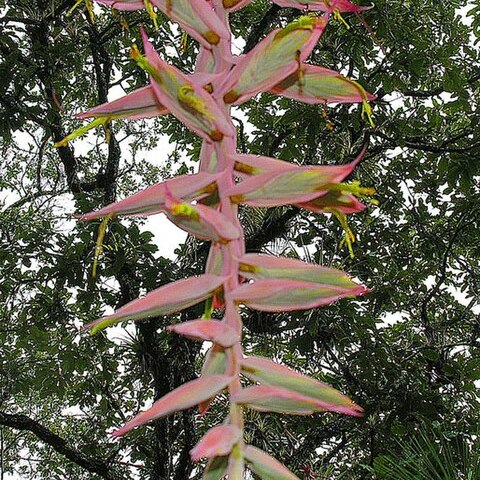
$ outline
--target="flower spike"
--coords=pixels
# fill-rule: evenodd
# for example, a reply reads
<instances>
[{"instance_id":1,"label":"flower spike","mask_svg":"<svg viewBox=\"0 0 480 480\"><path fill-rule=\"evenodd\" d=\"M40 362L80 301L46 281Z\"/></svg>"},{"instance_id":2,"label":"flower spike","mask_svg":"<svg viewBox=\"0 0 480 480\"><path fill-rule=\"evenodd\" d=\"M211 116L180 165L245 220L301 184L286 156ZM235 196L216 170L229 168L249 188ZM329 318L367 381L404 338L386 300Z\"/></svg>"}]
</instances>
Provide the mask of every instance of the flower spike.
<instances>
[{"instance_id":1,"label":"flower spike","mask_svg":"<svg viewBox=\"0 0 480 480\"><path fill-rule=\"evenodd\" d=\"M366 209L361 200L375 204L374 191L348 179L366 151L366 146L353 162L336 165L303 165L236 151L237 135L230 110L232 105L238 105L264 92L319 106L319 116L327 103L361 104L361 117L374 126L369 102L375 98L358 83L324 67L305 63L332 17L347 24L340 14L354 12L362 22L360 12L366 9L346 0L272 0L279 6L313 11L270 33L245 55L234 56L229 14L250 4L251 0L95 0L120 10L146 10L157 29L159 11L182 28L180 51L187 48L187 34L199 42L194 73L187 74L160 58L142 29L144 55L133 45L130 57L148 74L150 84L114 101L100 105L76 116L91 121L56 144L61 146L99 125L107 126L114 119L138 119L171 114L202 139L197 174L179 176L151 186L124 199L77 217L81 220L103 219L99 232L94 270L108 219L119 216L137 216L163 213L178 226L197 238L211 242L204 274L179 280L160 287L86 326L92 334L123 321L136 321L173 314L200 303L196 319L172 324L166 330L193 340L212 342L204 358L200 377L173 390L113 433L119 436L156 419L196 406L201 416L206 413L214 399L225 391L230 410L224 422L210 429L190 452L193 461L208 459L202 480L244 480L247 469L263 480L299 480L290 470L264 452L245 443L243 409L299 415L332 412L358 417L364 412L351 399L324 383L262 357L245 357L242 348L242 306L268 312L287 312L314 308L367 293L367 288L339 270L294 259L246 252L244 233L239 220L240 203L251 207L271 207L291 204L314 213L327 213L336 216L345 230L345 242L352 254L353 234L349 228L346 215Z\"/></svg>"}]
</instances>

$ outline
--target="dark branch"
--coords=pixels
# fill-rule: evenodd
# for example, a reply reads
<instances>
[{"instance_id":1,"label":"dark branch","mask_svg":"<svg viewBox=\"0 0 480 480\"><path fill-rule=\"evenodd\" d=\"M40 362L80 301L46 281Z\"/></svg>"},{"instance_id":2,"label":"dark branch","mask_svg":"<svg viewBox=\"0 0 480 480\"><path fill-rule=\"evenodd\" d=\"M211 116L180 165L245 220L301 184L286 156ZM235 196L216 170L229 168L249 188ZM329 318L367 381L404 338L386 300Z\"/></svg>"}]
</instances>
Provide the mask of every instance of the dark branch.
<instances>
[{"instance_id":1,"label":"dark branch","mask_svg":"<svg viewBox=\"0 0 480 480\"><path fill-rule=\"evenodd\" d=\"M277 17L278 13L283 9L275 4L271 6L262 19L258 23L251 31L246 41L246 44L243 53L247 53L254 48L255 45L257 45L261 38L265 33Z\"/></svg>"},{"instance_id":2,"label":"dark branch","mask_svg":"<svg viewBox=\"0 0 480 480\"><path fill-rule=\"evenodd\" d=\"M107 480L113 480L121 478L107 462L100 458L89 456L70 446L66 440L53 432L49 429L26 415L18 414L10 414L0 411L0 424L18 430L31 432L39 439L50 446L57 452L76 464L88 471L94 473Z\"/></svg>"},{"instance_id":3,"label":"dark branch","mask_svg":"<svg viewBox=\"0 0 480 480\"><path fill-rule=\"evenodd\" d=\"M446 271L448 264L448 260L451 254L452 249L459 234L465 226L463 222L468 212L464 212L460 218L456 227L444 252L442 262L440 269L440 274L434 286L427 294L422 302L420 316L421 314L422 323L425 329L425 333L430 344L434 342L433 333L427 310L428 304L438 293L446 278L447 273Z\"/></svg>"}]
</instances>

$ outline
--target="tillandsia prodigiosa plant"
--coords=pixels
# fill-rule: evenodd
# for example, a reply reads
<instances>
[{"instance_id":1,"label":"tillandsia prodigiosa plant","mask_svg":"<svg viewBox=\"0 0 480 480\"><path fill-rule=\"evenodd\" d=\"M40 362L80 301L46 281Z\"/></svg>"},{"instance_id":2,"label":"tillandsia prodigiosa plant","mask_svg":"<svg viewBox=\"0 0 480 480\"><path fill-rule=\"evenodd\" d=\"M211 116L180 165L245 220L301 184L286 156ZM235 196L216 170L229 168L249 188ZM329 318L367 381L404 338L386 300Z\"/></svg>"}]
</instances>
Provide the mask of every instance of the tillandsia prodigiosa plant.
<instances>
[{"instance_id":1,"label":"tillandsia prodigiosa plant","mask_svg":"<svg viewBox=\"0 0 480 480\"><path fill-rule=\"evenodd\" d=\"M115 216L131 216L164 213L172 222L195 237L212 242L205 273L163 286L88 325L92 333L126 320L140 321L149 317L171 314L205 301L205 314L199 319L169 326L168 330L195 340L212 342L199 377L172 391L117 430L113 435L120 436L155 419L198 405L201 412L205 412L214 398L226 390L228 394L229 412L223 424L212 427L191 451L192 460L208 459L203 479L244 479L246 466L262 479L297 479L296 475L268 454L244 442L244 407L263 412L303 415L327 411L361 417L362 409L338 391L316 380L265 358L244 356L241 345L242 325L240 305L266 312L279 312L316 308L342 298L364 294L368 290L341 271L293 259L246 252L243 230L238 218L238 206L272 207L292 204L315 213L330 213L338 217L346 231L346 241L350 247L354 237L346 224L346 215L366 208L358 199L375 193L354 183L342 183L365 153L365 147L354 162L336 166L301 166L268 157L236 153L236 133L230 113L231 105L238 105L265 91L313 104L338 103L362 103L362 115L372 121L368 101L374 98L357 83L330 69L305 63L333 15L340 19L342 12L359 12L363 9L345 0L273 0L280 5L313 11L282 28L274 30L246 55L233 56L229 14L248 5L248 0L96 0L124 11L146 8L155 21L157 8L200 43L195 73L186 75L159 57L142 30L144 55L134 45L131 56L149 75L151 84L112 102L101 105L78 116L95 119L59 143L64 144L93 127L121 118L135 119L171 113L203 139L198 173L180 176L152 186L123 200L82 216L81 220L105 219Z\"/></svg>"}]
</instances>

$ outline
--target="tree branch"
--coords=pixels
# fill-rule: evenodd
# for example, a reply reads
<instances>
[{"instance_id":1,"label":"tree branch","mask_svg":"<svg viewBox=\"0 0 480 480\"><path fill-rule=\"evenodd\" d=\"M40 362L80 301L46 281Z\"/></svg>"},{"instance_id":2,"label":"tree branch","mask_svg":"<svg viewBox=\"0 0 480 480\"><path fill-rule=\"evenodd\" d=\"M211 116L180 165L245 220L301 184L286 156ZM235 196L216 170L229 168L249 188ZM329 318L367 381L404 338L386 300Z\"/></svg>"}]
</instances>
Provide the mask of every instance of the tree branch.
<instances>
[{"instance_id":1,"label":"tree branch","mask_svg":"<svg viewBox=\"0 0 480 480\"><path fill-rule=\"evenodd\" d=\"M113 480L121 478L107 462L101 458L89 456L70 446L66 440L35 420L23 414L9 414L0 410L0 424L12 428L23 431L28 431L32 433L39 439L50 446L57 452L76 464L88 471L94 473L107 480Z\"/></svg>"},{"instance_id":2,"label":"tree branch","mask_svg":"<svg viewBox=\"0 0 480 480\"><path fill-rule=\"evenodd\" d=\"M442 262L440 269L440 274L434 286L427 294L422 302L420 312L422 323L425 329L425 333L429 344L432 344L434 340L433 336L433 332L428 315L427 308L429 303L437 293L438 293L446 278L446 271L448 263L448 258L450 257L451 251L460 232L465 226L463 222L468 212L464 212L461 216L456 227L444 252Z\"/></svg>"},{"instance_id":3,"label":"tree branch","mask_svg":"<svg viewBox=\"0 0 480 480\"><path fill-rule=\"evenodd\" d=\"M276 18L278 13L283 9L274 3L269 9L264 16L258 23L251 31L246 41L246 44L243 53L245 54L249 52L256 45L257 45L260 39Z\"/></svg>"}]
</instances>

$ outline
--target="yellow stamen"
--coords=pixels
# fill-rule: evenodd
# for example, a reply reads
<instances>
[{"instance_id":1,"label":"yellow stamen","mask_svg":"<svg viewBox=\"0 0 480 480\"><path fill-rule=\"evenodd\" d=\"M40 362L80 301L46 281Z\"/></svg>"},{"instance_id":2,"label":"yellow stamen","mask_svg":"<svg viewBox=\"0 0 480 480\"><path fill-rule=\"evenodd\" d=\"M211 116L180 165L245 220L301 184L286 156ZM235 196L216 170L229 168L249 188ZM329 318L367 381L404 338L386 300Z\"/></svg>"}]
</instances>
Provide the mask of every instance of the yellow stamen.
<instances>
[{"instance_id":1,"label":"yellow stamen","mask_svg":"<svg viewBox=\"0 0 480 480\"><path fill-rule=\"evenodd\" d=\"M362 120L365 120L365 116L367 116L369 122L373 129L375 126L372 116L372 110L370 105L368 101L368 96L366 90L357 82L346 77L342 77L343 80L351 84L357 88L359 92L363 99L362 104L362 111L361 116Z\"/></svg>"},{"instance_id":2,"label":"yellow stamen","mask_svg":"<svg viewBox=\"0 0 480 480\"><path fill-rule=\"evenodd\" d=\"M246 264L242 263L240 263L239 266L239 271L242 272L255 273L259 271L260 269L260 268L253 265Z\"/></svg>"},{"instance_id":3,"label":"yellow stamen","mask_svg":"<svg viewBox=\"0 0 480 480\"><path fill-rule=\"evenodd\" d=\"M187 51L188 35L187 33L183 33L181 41L181 47L180 47L182 52L184 53Z\"/></svg>"},{"instance_id":4,"label":"yellow stamen","mask_svg":"<svg viewBox=\"0 0 480 480\"><path fill-rule=\"evenodd\" d=\"M368 198L375 195L376 191L374 187L362 187L359 181L355 181L350 183L335 183L329 184L325 186L325 190L332 191L337 191L343 194L351 193L357 197L361 198L374 205L378 205L379 203L376 199Z\"/></svg>"},{"instance_id":5,"label":"yellow stamen","mask_svg":"<svg viewBox=\"0 0 480 480\"><path fill-rule=\"evenodd\" d=\"M359 181L355 181L350 183L341 183L329 184L326 188L330 191L339 191L343 193L352 193L356 196L362 198L366 196L372 196L376 194L375 188L371 187L362 187Z\"/></svg>"},{"instance_id":6,"label":"yellow stamen","mask_svg":"<svg viewBox=\"0 0 480 480\"><path fill-rule=\"evenodd\" d=\"M173 204L170 210L173 216L178 216L187 217L198 222L199 218L199 213L190 204L186 203L182 203L178 202Z\"/></svg>"},{"instance_id":7,"label":"yellow stamen","mask_svg":"<svg viewBox=\"0 0 480 480\"><path fill-rule=\"evenodd\" d=\"M158 22L158 16L156 12L154 10L152 3L148 0L144 0L144 5L147 12L153 23L156 31L157 30L159 29Z\"/></svg>"},{"instance_id":8,"label":"yellow stamen","mask_svg":"<svg viewBox=\"0 0 480 480\"><path fill-rule=\"evenodd\" d=\"M251 175L262 173L262 170L261 170L257 168L237 161L235 161L234 166L235 171L246 174Z\"/></svg>"},{"instance_id":9,"label":"yellow stamen","mask_svg":"<svg viewBox=\"0 0 480 480\"><path fill-rule=\"evenodd\" d=\"M351 29L349 25L342 16L338 8L335 8L333 11L334 18L344 24L347 29Z\"/></svg>"},{"instance_id":10,"label":"yellow stamen","mask_svg":"<svg viewBox=\"0 0 480 480\"><path fill-rule=\"evenodd\" d=\"M353 244L355 241L355 236L348 224L347 216L343 213L332 207L327 207L329 208L325 208L325 211L331 213L336 217L343 229L345 233L344 237L340 243L340 249L346 244L349 252L349 257L354 258Z\"/></svg>"},{"instance_id":11,"label":"yellow stamen","mask_svg":"<svg viewBox=\"0 0 480 480\"><path fill-rule=\"evenodd\" d=\"M215 120L215 117L209 113L205 104L195 93L194 88L190 85L186 84L179 87L177 91L177 97L180 102L187 106L192 110L211 120ZM131 58L135 60L139 66L152 76L157 83L162 84L163 82L157 70L148 60L145 56L141 55L136 45L133 45L130 54Z\"/></svg>"},{"instance_id":12,"label":"yellow stamen","mask_svg":"<svg viewBox=\"0 0 480 480\"><path fill-rule=\"evenodd\" d=\"M316 17L313 15L305 15L307 16L302 16L287 25L275 35L275 39L280 39L284 37L291 32L298 30L313 30L314 26L316 22Z\"/></svg>"},{"instance_id":13,"label":"yellow stamen","mask_svg":"<svg viewBox=\"0 0 480 480\"><path fill-rule=\"evenodd\" d=\"M59 141L54 144L54 148L65 147L71 141L83 135L92 129L98 126L102 125L106 125L113 117L99 117L95 119L91 122L77 129Z\"/></svg>"},{"instance_id":14,"label":"yellow stamen","mask_svg":"<svg viewBox=\"0 0 480 480\"><path fill-rule=\"evenodd\" d=\"M179 101L184 104L188 105L190 108L211 120L215 120L215 117L209 113L205 104L195 93L194 89L189 85L182 85L178 90L177 96Z\"/></svg>"},{"instance_id":15,"label":"yellow stamen","mask_svg":"<svg viewBox=\"0 0 480 480\"><path fill-rule=\"evenodd\" d=\"M95 251L94 256L94 260L92 270L92 277L95 278L97 273L98 258L103 251L103 242L109 220L112 218L113 214L109 214L103 218L102 222L100 225L97 238Z\"/></svg>"},{"instance_id":16,"label":"yellow stamen","mask_svg":"<svg viewBox=\"0 0 480 480\"><path fill-rule=\"evenodd\" d=\"M163 83L162 79L157 70L148 60L146 57L141 54L137 46L134 44L131 48L130 53L130 57L136 62L138 66L144 70L150 75L151 75L156 82L161 85Z\"/></svg>"},{"instance_id":17,"label":"yellow stamen","mask_svg":"<svg viewBox=\"0 0 480 480\"><path fill-rule=\"evenodd\" d=\"M361 117L365 122L365 116L367 117L370 124L373 129L375 126L375 124L372 117L372 110L370 105L367 100L363 100L362 105L362 110Z\"/></svg>"}]
</instances>

